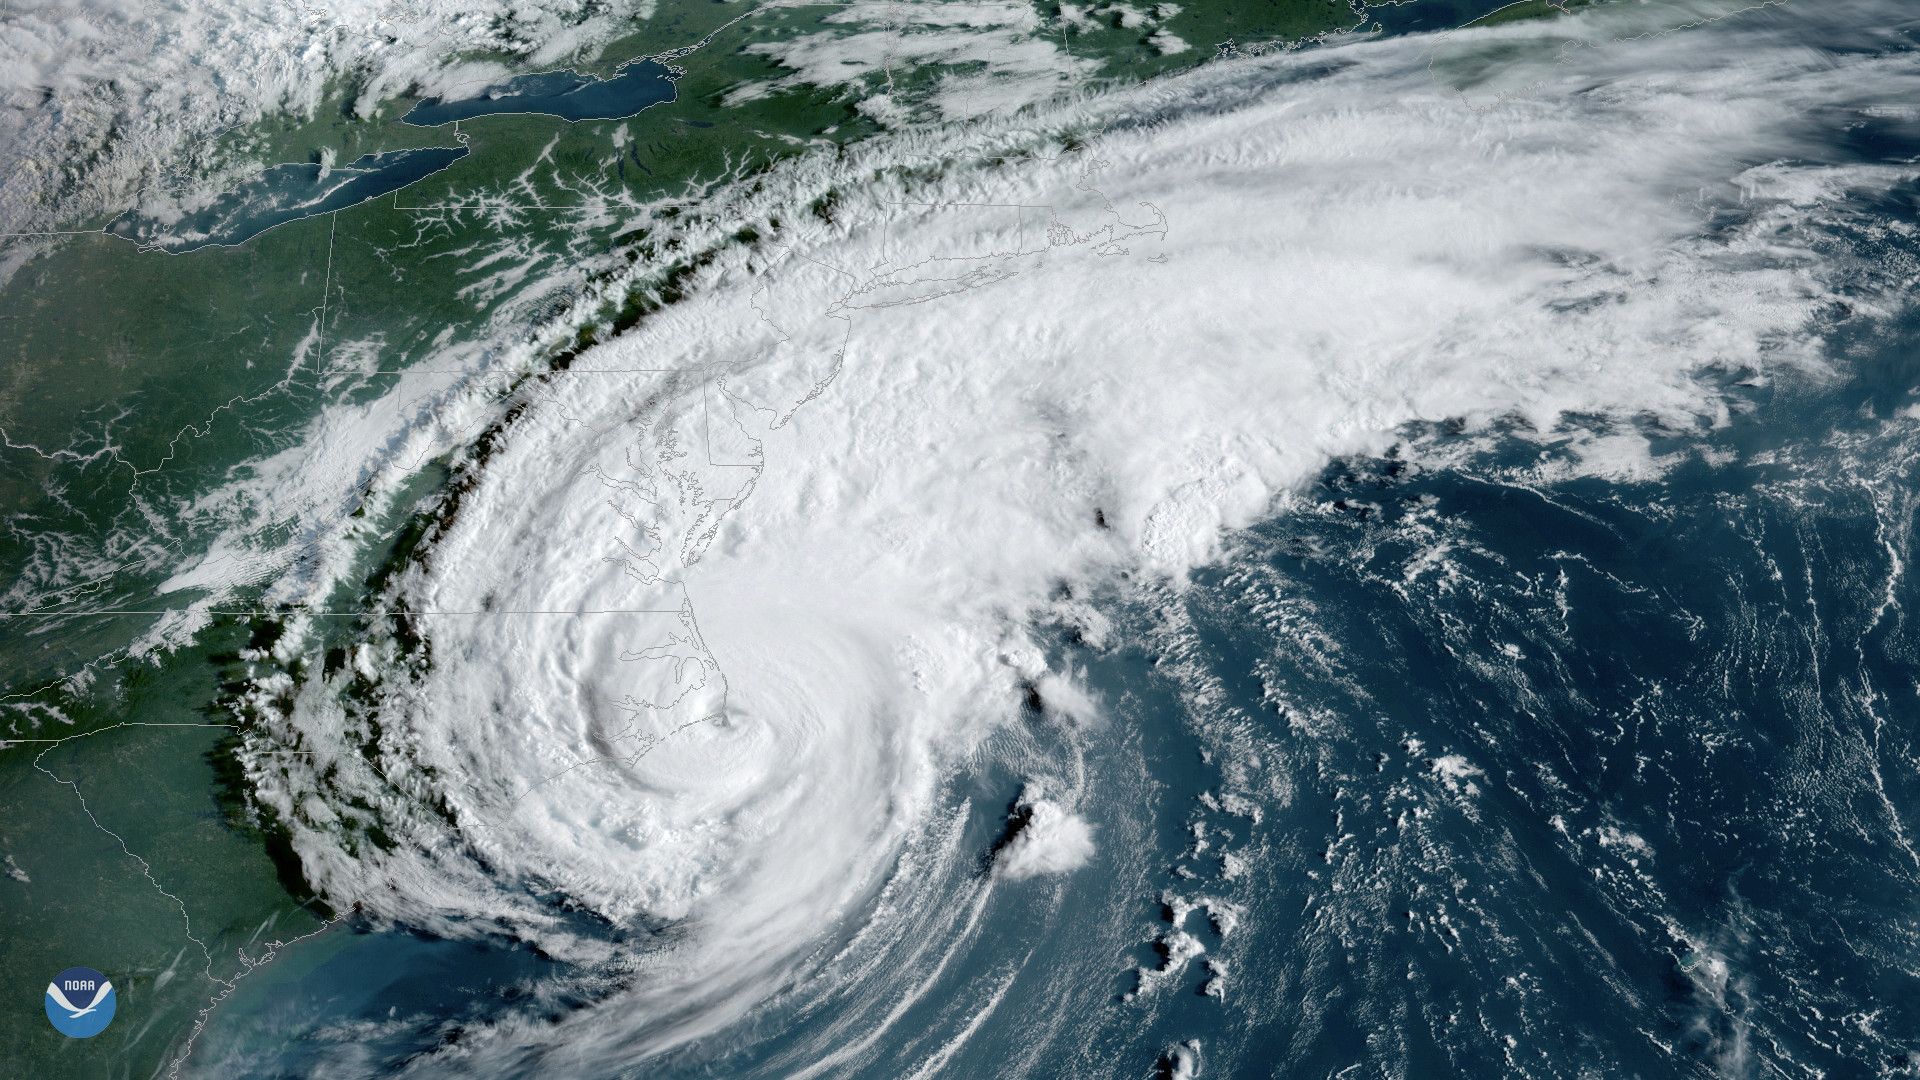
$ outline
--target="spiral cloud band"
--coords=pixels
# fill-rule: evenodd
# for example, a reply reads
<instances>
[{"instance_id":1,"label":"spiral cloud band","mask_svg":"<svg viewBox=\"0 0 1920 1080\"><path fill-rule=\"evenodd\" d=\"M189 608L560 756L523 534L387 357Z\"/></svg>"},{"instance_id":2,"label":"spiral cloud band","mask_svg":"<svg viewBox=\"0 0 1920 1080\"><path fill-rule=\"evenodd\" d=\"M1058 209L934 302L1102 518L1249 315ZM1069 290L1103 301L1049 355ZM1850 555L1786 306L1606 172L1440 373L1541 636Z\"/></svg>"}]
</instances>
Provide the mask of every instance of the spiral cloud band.
<instances>
[{"instance_id":1,"label":"spiral cloud band","mask_svg":"<svg viewBox=\"0 0 1920 1080\"><path fill-rule=\"evenodd\" d=\"M1507 424L1568 452L1569 468L1602 477L1650 476L1663 467L1644 437L1592 418L1637 418L1682 433L1725 424L1724 382L1823 372L1805 324L1830 303L1835 264L1803 231L1849 193L1887 189L1913 170L1793 164L1813 111L1852 107L1841 77L1758 23L1719 27L1721 62L1683 62L1679 35L1582 56L1577 88L1475 109L1437 87L1421 37L1209 65L1184 79L944 132L888 135L829 168L805 158L715 197L711 216L680 223L689 251L708 245L681 298L555 371L512 383L482 374L406 376L384 399L328 412L300 452L266 464L223 496L300 520L294 546L239 528L170 584L215 590L280 573L275 600L318 605L366 558L353 509L395 504L413 462L452 453L454 487L424 509L427 535L368 603L386 617L337 665L306 657L300 678L262 674L247 742L252 784L288 826L308 877L328 901L451 936L512 936L602 973L595 1004L552 1027L501 1027L458 1051L535 1064L664 1053L784 995L826 995L884 964L926 983L993 890L1073 873L1115 841L1087 823L1076 748L1110 719L1072 671L1051 670L1033 627L1064 623L1097 648L1103 617L1079 598L1145 584L1174 590L1237 529L1271 515L1336 454L1388 448L1407 423ZM1030 785L992 872L958 837L957 769L993 754ZM1061 741L1028 754L1005 749L1031 695ZM1914 87L1910 61L1868 58L1876 85ZM316 624L296 620L275 650L290 671ZM850 1061L892 1014L837 1034Z\"/></svg>"}]
</instances>

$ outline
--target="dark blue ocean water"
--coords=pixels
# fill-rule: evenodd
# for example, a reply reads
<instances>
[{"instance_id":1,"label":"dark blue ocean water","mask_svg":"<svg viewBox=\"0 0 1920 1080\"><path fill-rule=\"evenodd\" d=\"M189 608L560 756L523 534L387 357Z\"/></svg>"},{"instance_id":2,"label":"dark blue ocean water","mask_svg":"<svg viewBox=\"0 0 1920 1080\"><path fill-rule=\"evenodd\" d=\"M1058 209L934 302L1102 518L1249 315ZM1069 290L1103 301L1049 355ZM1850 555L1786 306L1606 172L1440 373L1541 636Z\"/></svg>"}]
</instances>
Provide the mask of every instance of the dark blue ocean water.
<instances>
[{"instance_id":1,"label":"dark blue ocean water","mask_svg":"<svg viewBox=\"0 0 1920 1080\"><path fill-rule=\"evenodd\" d=\"M610 80L566 71L520 75L486 88L472 97L453 100L425 99L400 118L406 123L429 128L485 115L523 113L554 115L572 121L627 118L657 104L674 100L675 85L666 67L649 60L636 60L622 66Z\"/></svg>"},{"instance_id":2,"label":"dark blue ocean water","mask_svg":"<svg viewBox=\"0 0 1920 1080\"><path fill-rule=\"evenodd\" d=\"M1920 987L1908 968L1916 928L1916 666L1908 621L1916 423L1861 415L1863 401L1909 402L1916 372L1910 352L1839 391L1776 385L1755 414L1703 443L1671 441L1679 462L1657 482L1575 479L1539 484L1536 439L1470 439L1456 463L1436 470L1390 459L1345 462L1321 481L1317 506L1252 529L1232 563L1204 575L1174 642L1220 696L1217 724L1254 724L1285 744L1297 795L1265 902L1294 912L1293 938L1258 961L1280 999L1298 1002L1284 1043L1246 1031L1242 1061L1317 1076L1356 1061L1395 1063L1410 1074L1669 1075L1676 1071L1760 1074L1762 1061L1857 1076L1905 1065L1920 1012ZM1429 454L1455 436L1425 434Z\"/></svg>"},{"instance_id":3,"label":"dark blue ocean water","mask_svg":"<svg viewBox=\"0 0 1920 1080\"><path fill-rule=\"evenodd\" d=\"M835 1076L901 1077L945 1052L948 1074L1147 1075L1185 1052L1210 1076L1443 1075L1763 1075L1768 1064L1846 1077L1900 1074L1920 1058L1920 984L1913 971L1920 897L1920 667L1908 621L1920 421L1904 416L1920 380L1920 336L1879 326L1876 351L1837 381L1785 378L1726 390L1745 411L1720 430L1607 429L1649 437L1662 473L1637 479L1581 476L1572 432L1411 430L1393 454L1337 462L1288 510L1234 538L1232 555L1184 588L1132 582L1097 600L1117 628L1097 649L1069 626L1051 631L1056 669L1072 669L1105 703L1107 726L1081 729L1038 702L953 783L950 805L966 815L965 859L914 885L948 897L882 947L892 965L826 965L749 1021L643 1066L611 1046L598 1063L569 1058L566 1076L788 1075L876 1029L909 991L925 991ZM214 1018L205 1059L252 1060L268 1045L289 1065L337 1060L341 1031L368 1031L355 1053L365 1075L439 1059L467 1031L510 1016L587 1014L618 980L535 961L527 952L390 933L358 935L305 976L240 994ZM1085 774L1084 807L1101 843L1092 865L1065 877L994 883L984 867L1034 761ZM549 1052L474 1068L486 1075L557 1075ZM1183 905L1207 896L1239 908L1231 934ZM1224 994L1208 996L1209 960L1225 965ZM1177 928L1207 951L1189 960L1173 945ZM325 1029L318 1056L285 1051ZM973 922L937 916L978 902Z\"/></svg>"},{"instance_id":4,"label":"dark blue ocean water","mask_svg":"<svg viewBox=\"0 0 1920 1080\"><path fill-rule=\"evenodd\" d=\"M1442 32L1467 25L1494 12L1513 5L1513 0L1419 0L1419 2L1370 4L1364 8L1364 28L1390 34Z\"/></svg>"},{"instance_id":5,"label":"dark blue ocean water","mask_svg":"<svg viewBox=\"0 0 1920 1080\"><path fill-rule=\"evenodd\" d=\"M1920 188L1909 181L1836 206L1814 243L1838 268L1831 310L1812 326L1833 371L1701 371L1731 410L1725 424L1569 416L1554 430L1441 423L1406 428L1392 452L1334 462L1186 583L1118 579L1090 597L1062 588L1059 611L1089 603L1112 628L1065 616L1040 621L1052 663L1100 700L1104 723L1075 723L1038 694L951 779L944 806L959 826L953 858L922 849L858 921L772 993L764 1006L657 1057L640 1049L665 1018L623 1004L632 973L553 964L510 942L481 946L347 924L289 949L273 982L242 990L217 1009L184 1076L792 1077L827 1061L826 1076L1407 1077L1899 1076L1920 1074L1920 659L1914 643L1914 533L1920 497L1920 323L1904 301ZM1022 785L1038 774L1077 786L1098 847L1089 865L1063 876L1008 882L990 869ZM1911 119L1858 112L1806 120L1830 163L1907 161L1920 152ZM1644 445L1634 468L1602 467L1591 447L1602 436ZM1756 211L1729 204L1707 228ZM433 978L391 977L397 959Z\"/></svg>"}]
</instances>

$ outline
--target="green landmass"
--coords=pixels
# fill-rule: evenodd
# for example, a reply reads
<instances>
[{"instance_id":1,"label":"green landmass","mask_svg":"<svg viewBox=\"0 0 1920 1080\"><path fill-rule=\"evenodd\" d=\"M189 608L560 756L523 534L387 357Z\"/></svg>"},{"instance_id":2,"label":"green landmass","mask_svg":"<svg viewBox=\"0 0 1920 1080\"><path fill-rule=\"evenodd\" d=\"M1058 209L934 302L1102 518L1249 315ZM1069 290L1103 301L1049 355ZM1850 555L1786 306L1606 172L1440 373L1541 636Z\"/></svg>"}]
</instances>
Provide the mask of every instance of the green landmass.
<instances>
[{"instance_id":1,"label":"green landmass","mask_svg":"<svg viewBox=\"0 0 1920 1080\"><path fill-rule=\"evenodd\" d=\"M217 701L250 630L236 624L209 634L181 663L132 669L116 683L114 700L75 718L93 733L56 744L17 741L0 750L0 921L0 961L22 975L15 1007L0 1015L0 1074L23 1077L148 1076L179 1049L207 1002L267 953L269 943L315 932L328 912L311 900L289 851L275 849L272 837L250 821L222 746L233 734L191 703ZM107 1031L87 1041L68 1039L48 1025L33 991L37 980L73 966L92 966L113 981L117 1016Z\"/></svg>"},{"instance_id":2,"label":"green landmass","mask_svg":"<svg viewBox=\"0 0 1920 1080\"><path fill-rule=\"evenodd\" d=\"M1557 18L1589 5L1593 0L1520 0L1520 2L1507 5L1465 24L1465 27L1485 27L1532 20Z\"/></svg>"},{"instance_id":3,"label":"green landmass","mask_svg":"<svg viewBox=\"0 0 1920 1080\"><path fill-rule=\"evenodd\" d=\"M776 9L740 20L737 5L674 3L572 67L605 75L632 58L713 42L678 59L677 98L625 120L575 122L537 115L487 116L436 130L396 122L416 98L396 97L360 111L364 88L342 82L311 115L270 117L206 141L167 185L173 193L282 162L334 160L462 138L473 152L441 174L351 209L282 226L239 245L168 255L103 235L78 236L28 260L0 290L0 497L9 527L0 541L10 611L27 602L71 612L179 606L187 597L155 597L158 580L228 523L182 510L251 461L297 446L306 427L326 404L373 398L430 354L551 317L597 277L654 257L644 208L807 151L869 137L882 127L857 105L885 87L877 74L851 86L797 86L728 107L730 93L793 74L750 46L850 28L825 21L845 5ZM7 1076L149 1076L176 1051L202 1006L273 938L311 932L323 916L274 827L247 806L230 726L249 721L232 705L267 623L223 617L189 649L141 660L111 661L154 622L150 615L0 617L0 705L0 818L1 956L29 981L81 963L104 971L120 990L119 1014L106 1034L80 1045L51 1031L37 1002L0 1014L0 1055ZM1215 3L1094 5L1083 28L1061 35L1068 56L1098 62L1080 84L1147 80L1211 59L1222 44L1297 43L1364 22L1344 0L1227 0ZM411 506L441 479L430 466L377 530L365 574L406 553ZM894 73L894 92L911 101L949 77L986 74L985 65L932 65ZM657 302L635 297L608 310L602 333L630 324ZM344 619L327 637L350 641L356 627ZM1043 24L1060 28L1060 7L1043 8Z\"/></svg>"}]
</instances>

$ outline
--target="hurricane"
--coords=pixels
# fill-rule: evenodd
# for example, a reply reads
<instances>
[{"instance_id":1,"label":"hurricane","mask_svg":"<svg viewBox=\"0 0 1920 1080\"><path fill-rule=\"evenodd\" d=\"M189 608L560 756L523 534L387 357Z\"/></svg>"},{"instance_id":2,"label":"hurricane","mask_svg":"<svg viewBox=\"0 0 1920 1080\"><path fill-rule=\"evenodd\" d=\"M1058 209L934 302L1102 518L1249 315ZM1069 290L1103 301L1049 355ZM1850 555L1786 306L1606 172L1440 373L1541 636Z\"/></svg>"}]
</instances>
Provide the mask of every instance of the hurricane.
<instances>
[{"instance_id":1,"label":"hurricane","mask_svg":"<svg viewBox=\"0 0 1920 1080\"><path fill-rule=\"evenodd\" d=\"M131 656L166 657L250 611L220 708L238 795L322 923L215 992L167 1058L177 1077L800 1077L1902 1075L1915 1069L1915 655L1908 628L1920 395L1910 291L1920 272L1920 25L1898 4L1853 0L1745 8L1594 4L1552 22L1340 36L1301 49L1232 49L1175 75L1066 91L787 157L636 222L617 245L554 262L538 306L397 368L320 361L333 392L275 448L221 473L191 498L196 541L150 558L156 595L193 597L147 627Z\"/></svg>"}]
</instances>

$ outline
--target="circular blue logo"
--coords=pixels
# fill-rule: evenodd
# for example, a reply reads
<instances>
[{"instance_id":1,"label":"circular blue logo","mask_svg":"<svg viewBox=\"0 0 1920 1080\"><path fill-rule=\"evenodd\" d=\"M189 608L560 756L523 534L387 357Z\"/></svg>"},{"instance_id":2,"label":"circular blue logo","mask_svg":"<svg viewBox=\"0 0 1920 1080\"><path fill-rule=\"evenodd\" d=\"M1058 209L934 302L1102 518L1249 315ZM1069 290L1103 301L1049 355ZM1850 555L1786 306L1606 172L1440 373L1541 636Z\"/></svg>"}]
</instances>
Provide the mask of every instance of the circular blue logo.
<instances>
[{"instance_id":1,"label":"circular blue logo","mask_svg":"<svg viewBox=\"0 0 1920 1080\"><path fill-rule=\"evenodd\" d=\"M47 986L45 1007L47 1014L54 1027L64 1034L74 1038L88 1038L105 1030L114 1015L116 1002L112 985L101 973L90 968L76 967L64 971Z\"/></svg>"}]
</instances>

